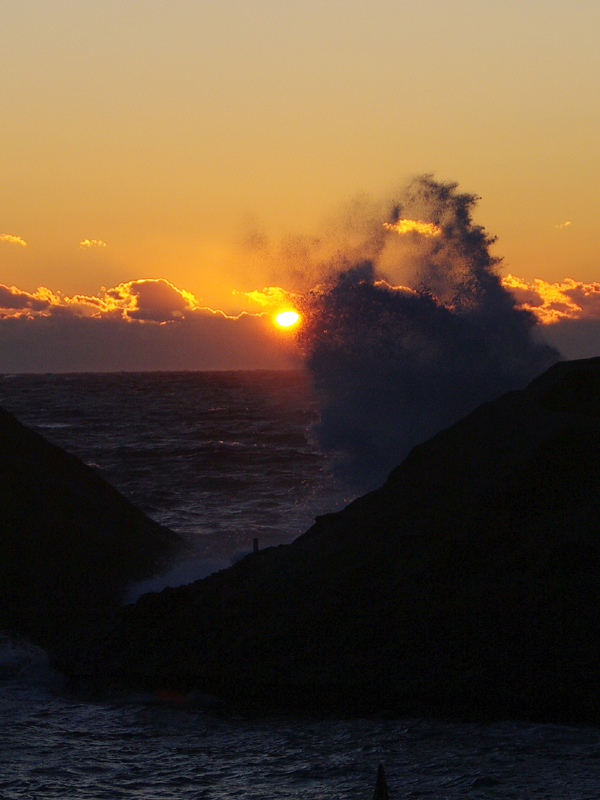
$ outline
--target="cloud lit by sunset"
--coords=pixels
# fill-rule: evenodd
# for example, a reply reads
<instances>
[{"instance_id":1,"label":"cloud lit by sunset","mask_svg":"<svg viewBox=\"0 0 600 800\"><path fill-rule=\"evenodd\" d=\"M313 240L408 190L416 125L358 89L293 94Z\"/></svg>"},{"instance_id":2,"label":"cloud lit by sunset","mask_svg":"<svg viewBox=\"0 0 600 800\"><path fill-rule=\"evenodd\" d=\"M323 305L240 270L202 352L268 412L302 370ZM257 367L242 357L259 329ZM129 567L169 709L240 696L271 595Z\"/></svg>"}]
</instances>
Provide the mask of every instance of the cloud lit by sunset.
<instances>
[{"instance_id":1,"label":"cloud lit by sunset","mask_svg":"<svg viewBox=\"0 0 600 800\"><path fill-rule=\"evenodd\" d=\"M234 290L232 294L237 297L242 298L248 301L253 305L267 309L274 309L293 304L294 300L298 298L298 294L287 290L279 286L269 286L259 290L254 290L246 292Z\"/></svg>"},{"instance_id":2,"label":"cloud lit by sunset","mask_svg":"<svg viewBox=\"0 0 600 800\"><path fill-rule=\"evenodd\" d=\"M97 239L85 239L80 242L80 248L84 249L103 248L107 246L105 242L101 240Z\"/></svg>"},{"instance_id":3,"label":"cloud lit by sunset","mask_svg":"<svg viewBox=\"0 0 600 800\"><path fill-rule=\"evenodd\" d=\"M542 324L547 325L555 324L562 320L594 319L600 321L600 283L596 282L588 283L577 281L571 278L566 278L561 282L553 283L537 278L529 282L508 273L502 280L503 285L513 293L521 307L528 309L535 315Z\"/></svg>"},{"instance_id":4,"label":"cloud lit by sunset","mask_svg":"<svg viewBox=\"0 0 600 800\"><path fill-rule=\"evenodd\" d=\"M22 246L27 246L27 242L21 237L9 234L0 234L0 242L4 242L21 245Z\"/></svg>"},{"instance_id":5,"label":"cloud lit by sunset","mask_svg":"<svg viewBox=\"0 0 600 800\"><path fill-rule=\"evenodd\" d=\"M302 295L276 285L234 294L258 309L233 315L203 305L194 294L164 279L139 279L121 283L93 294L66 294L41 287L31 291L0 284L0 335L4 343L4 355L0 362L0 371L24 371L113 369L176 368L245 368L253 364L257 367L280 368L297 364L293 337L285 342L269 333L273 328L296 329L298 317L294 307L303 307ZM540 323L540 332L570 357L586 357L600 351L600 282L585 282L569 278L553 283L540 279L529 281L508 273L501 279L502 285L511 292L520 307L532 312ZM416 293L411 287L379 278L373 281L373 287L406 297ZM119 340L122 356L107 355L99 362L97 337L108 342ZM318 296L323 286L312 289ZM73 351L85 353L75 359ZM283 311L282 322L275 318ZM163 352L168 340L170 350ZM585 323L585 329L573 327Z\"/></svg>"},{"instance_id":6,"label":"cloud lit by sunset","mask_svg":"<svg viewBox=\"0 0 600 800\"><path fill-rule=\"evenodd\" d=\"M183 318L186 314L201 307L194 295L187 291L176 287L168 281L163 279L156 280L140 280L123 283L104 292L104 300L107 311L120 312L124 318L158 322L164 322Z\"/></svg>"},{"instance_id":7,"label":"cloud lit by sunset","mask_svg":"<svg viewBox=\"0 0 600 800\"><path fill-rule=\"evenodd\" d=\"M36 292L30 293L21 290L14 286L9 287L0 284L0 307L3 317L10 315L19 315L23 313L31 315L37 312L47 312L51 306L58 298L51 292L43 287L38 288Z\"/></svg>"},{"instance_id":8,"label":"cloud lit by sunset","mask_svg":"<svg viewBox=\"0 0 600 800\"><path fill-rule=\"evenodd\" d=\"M67 295L41 287L31 293L12 286L0 285L0 372L47 372L167 370L188 369L286 369L297 365L297 357L291 339L275 335L271 313L261 310L255 313L243 312L233 315L201 305L194 295L164 279L141 279L121 283L92 295L80 294Z\"/></svg>"},{"instance_id":9,"label":"cloud lit by sunset","mask_svg":"<svg viewBox=\"0 0 600 800\"><path fill-rule=\"evenodd\" d=\"M440 227L434 223L410 219L400 219L395 223L384 222L383 225L387 230L394 231L400 234L415 233L426 236L437 236L441 235L442 231Z\"/></svg>"},{"instance_id":10,"label":"cloud lit by sunset","mask_svg":"<svg viewBox=\"0 0 600 800\"><path fill-rule=\"evenodd\" d=\"M179 289L165 279L143 279L121 283L112 288L102 290L97 296L80 294L69 296L40 287L34 292L23 291L14 286L9 287L0 285L0 307L3 317L25 315L30 317L68 314L81 317L103 317L120 318L127 321L155 322L160 323L182 319L196 311L202 310L214 312L210 309L203 309L194 295L184 289Z\"/></svg>"}]
</instances>

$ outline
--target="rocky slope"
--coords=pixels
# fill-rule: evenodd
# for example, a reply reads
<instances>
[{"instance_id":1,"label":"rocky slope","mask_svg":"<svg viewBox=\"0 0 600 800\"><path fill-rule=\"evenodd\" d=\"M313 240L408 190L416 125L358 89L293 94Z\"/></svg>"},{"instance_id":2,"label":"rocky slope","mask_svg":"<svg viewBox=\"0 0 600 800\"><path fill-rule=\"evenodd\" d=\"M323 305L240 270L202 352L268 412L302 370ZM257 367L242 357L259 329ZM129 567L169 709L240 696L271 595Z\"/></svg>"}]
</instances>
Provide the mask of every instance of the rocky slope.
<instances>
[{"instance_id":1,"label":"rocky slope","mask_svg":"<svg viewBox=\"0 0 600 800\"><path fill-rule=\"evenodd\" d=\"M85 647L57 658L71 675L164 688L197 688L229 697L267 701L286 706L341 709L355 714L390 708L396 713L459 713L478 717L524 715L556 719L600 719L600 359L559 363L524 389L489 403L415 449L382 486L338 513L319 518L312 528L293 543L252 554L232 567L195 584L143 597L89 637Z\"/></svg>"},{"instance_id":2,"label":"rocky slope","mask_svg":"<svg viewBox=\"0 0 600 800\"><path fill-rule=\"evenodd\" d=\"M53 648L66 637L76 638L81 627L89 628L93 621L118 605L127 583L155 574L184 544L177 535L149 519L85 464L21 424L7 411L0 409L0 629L32 638L36 642Z\"/></svg>"}]
</instances>

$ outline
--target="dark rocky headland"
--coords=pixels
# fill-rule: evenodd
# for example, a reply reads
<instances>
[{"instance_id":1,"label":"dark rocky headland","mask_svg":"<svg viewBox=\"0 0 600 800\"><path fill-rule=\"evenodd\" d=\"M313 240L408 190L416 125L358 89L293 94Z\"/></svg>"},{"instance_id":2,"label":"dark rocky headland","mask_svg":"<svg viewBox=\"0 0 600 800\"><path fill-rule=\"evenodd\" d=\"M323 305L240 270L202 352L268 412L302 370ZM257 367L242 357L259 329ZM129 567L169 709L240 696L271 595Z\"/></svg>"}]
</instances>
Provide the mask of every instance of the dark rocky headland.
<instances>
[{"instance_id":1,"label":"dark rocky headland","mask_svg":"<svg viewBox=\"0 0 600 800\"><path fill-rule=\"evenodd\" d=\"M449 714L471 717L527 717L558 720L600 720L600 359L558 363L524 389L490 402L412 451L381 488L360 498L339 513L324 516L296 542L251 554L232 567L191 585L151 594L87 626L85 637L60 639L50 647L55 663L74 678L95 682L177 690L197 689L235 700L266 702L284 707L352 713ZM92 525L93 511L81 508L78 518ZM23 574L31 550L21 543ZM85 546L69 557L73 570ZM26 592L41 590L29 584Z\"/></svg>"},{"instance_id":2,"label":"dark rocky headland","mask_svg":"<svg viewBox=\"0 0 600 800\"><path fill-rule=\"evenodd\" d=\"M149 519L84 463L24 426L7 411L0 409L0 629L29 638L54 652L73 642L109 612L119 607L129 583L151 576L166 565L184 545L179 536Z\"/></svg>"}]
</instances>

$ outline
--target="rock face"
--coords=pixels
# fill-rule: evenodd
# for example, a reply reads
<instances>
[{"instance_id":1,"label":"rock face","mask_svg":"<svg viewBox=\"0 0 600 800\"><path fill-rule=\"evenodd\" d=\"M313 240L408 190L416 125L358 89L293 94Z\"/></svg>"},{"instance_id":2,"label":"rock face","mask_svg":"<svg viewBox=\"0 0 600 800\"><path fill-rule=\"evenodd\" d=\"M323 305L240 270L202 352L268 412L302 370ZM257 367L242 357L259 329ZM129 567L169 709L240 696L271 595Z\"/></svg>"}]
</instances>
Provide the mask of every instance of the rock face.
<instances>
[{"instance_id":1,"label":"rock face","mask_svg":"<svg viewBox=\"0 0 600 800\"><path fill-rule=\"evenodd\" d=\"M118 604L128 583L156 573L184 544L177 535L149 519L85 464L21 424L7 411L0 409L0 629L29 637L43 645L53 647L67 636L77 636L76 631Z\"/></svg>"},{"instance_id":2,"label":"rock face","mask_svg":"<svg viewBox=\"0 0 600 800\"><path fill-rule=\"evenodd\" d=\"M319 518L313 527L293 543L252 554L230 568L192 585L145 596L124 610L89 641L85 652L63 660L63 667L74 674L160 687L197 688L229 697L256 698L283 705L363 712L385 708L401 713L460 713L477 717L526 715L552 719L600 719L600 358L558 364L525 388L486 404L455 425L415 448L381 488L357 500L341 512Z\"/></svg>"}]
</instances>

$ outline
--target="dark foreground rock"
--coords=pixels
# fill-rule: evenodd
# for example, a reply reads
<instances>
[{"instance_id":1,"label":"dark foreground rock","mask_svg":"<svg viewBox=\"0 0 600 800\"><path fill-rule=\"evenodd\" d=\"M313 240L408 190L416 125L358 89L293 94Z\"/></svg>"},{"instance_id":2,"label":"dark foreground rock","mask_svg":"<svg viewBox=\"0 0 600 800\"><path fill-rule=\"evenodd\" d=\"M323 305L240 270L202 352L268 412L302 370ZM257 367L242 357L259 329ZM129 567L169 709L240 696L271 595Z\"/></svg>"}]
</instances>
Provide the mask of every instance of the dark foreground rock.
<instances>
[{"instance_id":1,"label":"dark foreground rock","mask_svg":"<svg viewBox=\"0 0 600 800\"><path fill-rule=\"evenodd\" d=\"M125 588L131 582L154 574L165 566L182 544L177 535L149 519L85 464L21 424L7 411L0 409L0 629L31 638L39 644L55 648L65 639L76 640L82 628L89 629L96 619L119 605Z\"/></svg>"},{"instance_id":2,"label":"dark foreground rock","mask_svg":"<svg viewBox=\"0 0 600 800\"><path fill-rule=\"evenodd\" d=\"M523 391L513 392L484 406L412 451L381 488L355 501L342 512L322 517L296 542L250 555L231 568L189 586L144 596L91 636L84 649L60 656L62 666L74 676L180 690L196 688L228 697L313 709L331 708L359 713L389 708L396 713L448 713L475 716L525 716L562 720L600 719L600 359L557 364Z\"/></svg>"}]
</instances>

